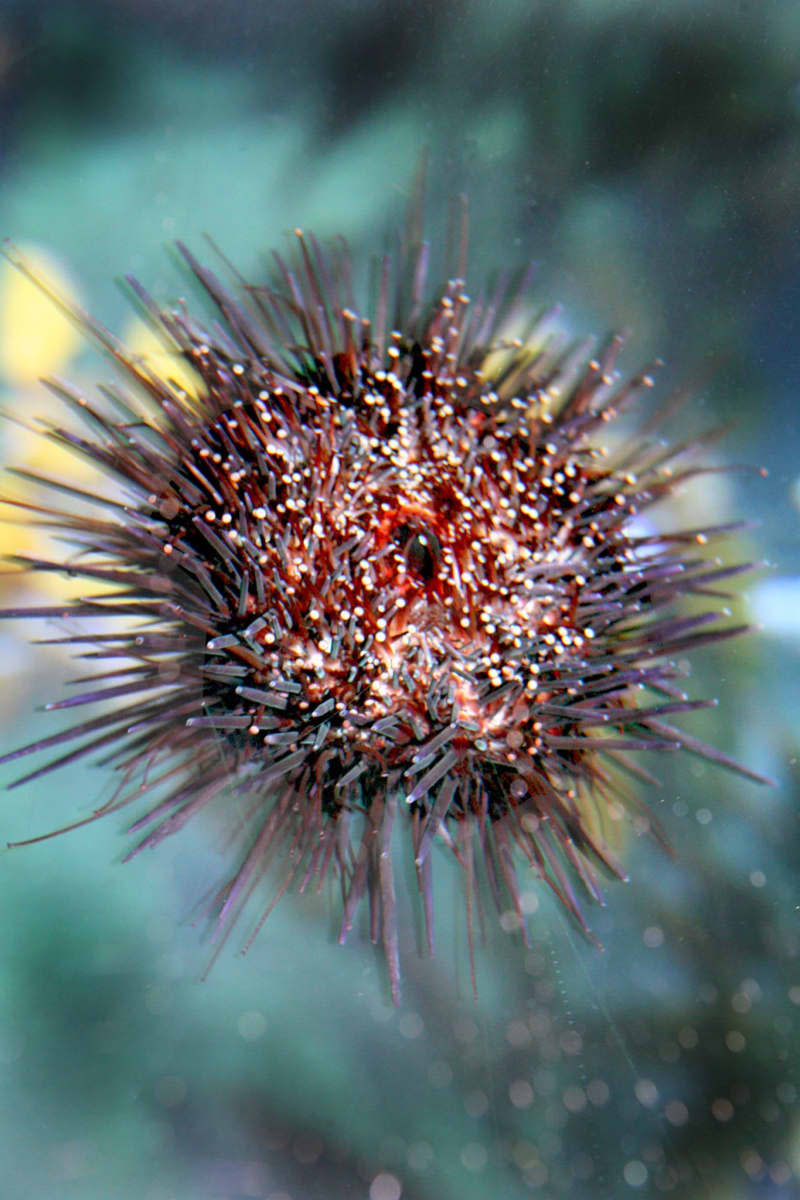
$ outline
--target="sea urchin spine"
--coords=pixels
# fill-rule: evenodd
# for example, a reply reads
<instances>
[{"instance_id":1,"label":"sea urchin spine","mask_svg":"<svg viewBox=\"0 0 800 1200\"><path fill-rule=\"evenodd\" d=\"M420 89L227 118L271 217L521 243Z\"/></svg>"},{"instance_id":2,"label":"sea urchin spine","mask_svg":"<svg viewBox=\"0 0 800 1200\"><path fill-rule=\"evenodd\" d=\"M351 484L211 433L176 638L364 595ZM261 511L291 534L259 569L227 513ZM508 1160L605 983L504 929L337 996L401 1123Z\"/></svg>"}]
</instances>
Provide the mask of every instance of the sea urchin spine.
<instances>
[{"instance_id":1,"label":"sea urchin spine","mask_svg":"<svg viewBox=\"0 0 800 1200\"><path fill-rule=\"evenodd\" d=\"M140 302L171 351L195 372L198 387L188 391L135 358L83 313L77 319L116 359L127 381L94 404L59 384L49 385L80 418L80 426L48 428L48 437L90 460L112 483L104 497L37 476L36 483L60 493L57 507L9 500L67 538L78 552L67 561L18 559L27 571L58 572L84 580L88 591L65 605L7 609L3 617L89 618L90 629L58 638L108 666L51 709L101 705L97 715L6 755L2 762L63 745L68 750L24 777L28 780L101 750L121 775L112 799L76 825L150 797L148 810L131 827L144 835L130 855L161 841L214 802L227 806L250 846L214 904L218 930L228 930L272 862L279 868L277 889L258 925L290 884L304 889L335 871L341 881L343 941L366 894L372 938L384 946L395 1001L400 991L391 843L395 824L408 824L430 948L433 944L432 845L439 838L464 867L470 931L482 873L499 908L515 907L524 932L519 867L544 880L585 929L576 886L601 901L597 867L624 876L603 834L605 812L631 800L622 776L647 777L630 752L684 748L751 776L738 764L669 724L669 716L711 703L687 698L678 684L674 656L742 630L719 625L720 614L681 615L675 605L683 596L717 597L719 582L743 569L709 561L703 546L724 528L662 533L648 527L640 516L705 468L692 465L697 442L668 447L646 436L627 437L616 454L602 449L602 432L652 384L647 372L622 382L613 374L618 338L597 355L547 337L540 321L521 340L503 341L503 332L523 305L524 284L471 302L459 277L426 300L427 248L422 242L381 263L374 310L362 317L351 294L349 255L297 232L296 249L269 286L242 285L237 299L182 246L184 259L219 311L221 320L204 329L182 307L164 312L131 280Z\"/></svg>"}]
</instances>

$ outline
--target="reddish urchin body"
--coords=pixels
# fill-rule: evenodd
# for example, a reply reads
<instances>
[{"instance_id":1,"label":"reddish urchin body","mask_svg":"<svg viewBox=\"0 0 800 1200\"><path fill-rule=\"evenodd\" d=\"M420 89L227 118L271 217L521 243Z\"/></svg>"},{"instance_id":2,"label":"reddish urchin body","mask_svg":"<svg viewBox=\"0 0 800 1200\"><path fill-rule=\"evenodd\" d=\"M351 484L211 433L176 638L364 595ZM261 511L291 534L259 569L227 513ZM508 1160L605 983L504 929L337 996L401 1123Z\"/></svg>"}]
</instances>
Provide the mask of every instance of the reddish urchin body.
<instances>
[{"instance_id":1,"label":"reddish urchin body","mask_svg":"<svg viewBox=\"0 0 800 1200\"><path fill-rule=\"evenodd\" d=\"M27 569L66 572L83 580L81 595L67 606L7 610L4 615L90 618L86 634L60 638L110 665L52 708L100 704L100 714L6 756L6 760L66 744L69 749L25 779L101 750L118 766L120 786L102 814L150 796L136 850L154 845L212 803L229 804L250 846L216 902L219 928L229 928L271 862L278 870L277 898L291 883L303 889L337 872L343 895L342 941L367 896L373 937L385 947L394 999L400 992L391 837L399 822L406 826L433 948L432 846L444 841L463 867L469 920L483 874L499 908L520 907L520 877L532 869L585 928L578 892L601 900L597 869L623 874L603 836L604 812L629 801L622 774L646 777L630 752L684 747L736 768L736 764L670 725L669 714L699 707L677 688L674 655L740 630L718 626L716 612L682 617L675 606L683 595L715 596L718 580L739 570L707 561L700 547L715 529L654 534L635 518L700 470L686 461L696 447L627 438L617 456L602 449L603 431L651 383L646 373L622 383L612 375L616 340L597 358L547 340L537 325L521 341L503 342L503 331L521 292L510 287L472 303L458 278L426 299L426 246L383 262L374 311L363 316L350 294L348 257L298 234L296 255L268 287L244 287L236 300L184 249L185 260L220 311L221 323L202 329L182 309L162 312L134 285L155 326L202 381L192 395L131 358L103 329L80 318L118 360L128 384L97 405L57 388L80 415L83 428L52 428L49 436L92 460L115 484L105 499L59 483L62 507L35 510L80 550L68 563L24 560Z\"/></svg>"}]
</instances>

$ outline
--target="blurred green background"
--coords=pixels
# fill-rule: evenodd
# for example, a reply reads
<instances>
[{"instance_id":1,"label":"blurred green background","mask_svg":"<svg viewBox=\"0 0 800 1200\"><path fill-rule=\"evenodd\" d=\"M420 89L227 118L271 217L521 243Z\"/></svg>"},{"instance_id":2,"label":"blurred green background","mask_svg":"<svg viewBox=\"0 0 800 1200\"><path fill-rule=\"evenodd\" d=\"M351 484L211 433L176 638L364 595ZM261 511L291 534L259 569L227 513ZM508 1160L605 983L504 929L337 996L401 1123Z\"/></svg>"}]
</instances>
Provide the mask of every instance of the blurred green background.
<instances>
[{"instance_id":1,"label":"blurred green background","mask_svg":"<svg viewBox=\"0 0 800 1200\"><path fill-rule=\"evenodd\" d=\"M564 303L564 323L577 333L630 329L629 367L661 354L663 390L683 379L698 389L671 432L736 422L716 458L770 469L718 478L690 500L707 517L760 519L734 551L770 564L746 580L741 610L763 627L747 640L696 657L692 687L722 705L691 728L779 781L763 789L690 760L658 765L665 786L649 799L677 854L674 862L644 835L628 848L632 884L608 886L609 908L590 913L604 952L583 943L543 894L531 919L533 949L527 953L491 919L478 958L479 1002L471 999L459 881L442 855L437 892L438 958L418 958L411 907L404 913L405 1004L391 1010L379 961L360 928L344 950L333 945L335 895L284 900L245 959L228 949L201 983L209 952L194 905L229 867L221 831L201 825L124 868L118 862L130 845L119 818L0 856L0 1192L20 1198L470 1200L485 1197L699 1196L711 1200L799 1196L798 732L800 643L800 353L800 8L794 1L458 0L261 0L0 0L0 234L59 264L80 302L116 332L129 330L130 310L114 279L131 272L163 300L186 290L164 246L177 236L202 252L206 232L250 275L295 225L344 235L364 262L402 217L416 166L428 152L430 233L442 235L449 198L470 195L473 283L493 267L537 260L539 297ZM34 317L33 362L21 358L16 282L6 274L0 296L2 407L29 415L50 403L34 376L55 369L87 386L112 372ZM2 744L10 748L56 727L33 707L55 697L75 667L26 639L57 633L18 623L2 630ZM79 767L3 796L2 843L44 832L88 812L109 795L113 780L101 768ZM37 454L11 425L2 436L7 462Z\"/></svg>"}]
</instances>

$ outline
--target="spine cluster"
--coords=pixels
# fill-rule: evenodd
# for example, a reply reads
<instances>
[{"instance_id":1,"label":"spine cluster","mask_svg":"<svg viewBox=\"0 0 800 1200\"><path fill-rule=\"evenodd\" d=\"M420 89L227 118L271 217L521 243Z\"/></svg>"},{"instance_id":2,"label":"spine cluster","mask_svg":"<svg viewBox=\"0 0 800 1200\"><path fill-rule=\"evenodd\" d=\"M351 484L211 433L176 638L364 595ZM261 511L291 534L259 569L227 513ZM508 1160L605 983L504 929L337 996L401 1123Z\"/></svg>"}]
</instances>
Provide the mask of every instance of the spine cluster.
<instances>
[{"instance_id":1,"label":"spine cluster","mask_svg":"<svg viewBox=\"0 0 800 1200\"><path fill-rule=\"evenodd\" d=\"M55 387L78 421L48 430L51 438L91 460L108 486L96 495L40 477L37 486L57 489L55 506L12 501L67 537L78 552L65 561L22 559L23 568L80 578L81 594L66 606L6 610L2 615L87 618L87 632L58 639L105 666L52 708L98 706L97 714L6 756L5 761L57 747L58 753L26 780L101 751L115 764L120 781L109 803L77 824L136 802L139 849L154 845L213 803L242 831L247 848L215 903L218 929L227 931L272 863L279 881L257 925L287 887L320 885L331 869L342 881L344 941L363 897L369 898L371 935L385 947L394 998L400 991L392 839L398 820L407 825L431 949L433 945L433 845L443 842L464 867L470 925L483 874L500 911L511 905L525 930L520 881L526 871L545 881L585 929L579 891L601 901L601 872L624 877L607 831L631 804L629 777L650 778L636 761L636 751L685 749L753 775L669 723L670 716L712 703L684 695L674 660L696 646L740 633L719 611L681 611L683 597L720 597L719 583L744 568L709 559L707 545L724 527L666 532L649 511L702 471L694 442L675 446L627 431L615 453L605 449L606 433L653 383L648 372L623 381L615 374L616 338L597 354L558 342L535 320L521 339L505 340L503 331L526 305L524 283L472 301L458 278L427 300L427 248L404 249L396 266L384 260L374 309L361 317L350 291L348 257L298 233L295 255L269 286L245 286L237 299L184 249L187 264L220 311L219 323L202 328L182 308L163 312L133 283L153 325L198 380L190 392L136 360L82 313L79 319L118 361L125 382L96 402Z\"/></svg>"}]
</instances>

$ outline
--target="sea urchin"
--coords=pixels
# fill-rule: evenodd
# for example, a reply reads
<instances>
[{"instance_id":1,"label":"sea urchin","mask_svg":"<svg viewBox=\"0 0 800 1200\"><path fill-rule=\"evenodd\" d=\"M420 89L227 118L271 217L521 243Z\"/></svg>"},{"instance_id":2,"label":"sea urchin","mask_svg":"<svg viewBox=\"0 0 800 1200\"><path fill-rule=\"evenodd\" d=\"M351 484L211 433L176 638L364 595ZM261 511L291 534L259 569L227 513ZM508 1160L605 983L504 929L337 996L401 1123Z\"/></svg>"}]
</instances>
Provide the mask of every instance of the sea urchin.
<instances>
[{"instance_id":1,"label":"sea urchin","mask_svg":"<svg viewBox=\"0 0 800 1200\"><path fill-rule=\"evenodd\" d=\"M52 709L101 704L99 714L5 756L3 762L58 746L68 748L26 780L103 749L121 776L115 796L77 825L144 798L147 810L131 828L144 834L133 852L158 843L215 801L227 806L248 842L238 867L214 901L217 927L228 930L272 862L279 868L277 887L257 925L291 884L304 890L335 871L342 885L342 941L367 895L372 938L383 943L395 1001L400 991L391 831L401 821L409 833L429 942L433 946L432 845L438 838L463 867L470 933L482 875L500 910L515 906L522 926L520 871L533 870L585 928L575 885L601 900L597 867L623 876L604 832L607 814L631 802L623 775L648 777L629 752L685 748L739 770L738 764L668 724L668 716L710 703L687 699L676 682L675 655L741 630L718 625L719 613L675 610L681 596L715 596L718 581L742 569L707 560L703 547L716 528L663 533L640 517L703 468L692 464L697 442L668 447L648 435L626 436L616 454L602 448L602 434L652 383L647 372L623 382L612 372L618 338L597 354L547 337L540 320L519 340L502 340L524 307L524 280L471 302L459 277L427 296L428 250L422 241L379 263L373 305L364 316L352 296L349 255L341 244L325 251L298 230L295 249L267 286L240 285L236 298L182 246L181 253L220 316L205 328L180 307L165 312L132 280L139 301L171 351L198 379L191 390L136 359L83 313L77 319L117 359L126 383L93 403L61 385L49 385L80 418L80 426L47 428L48 437L91 461L111 482L106 496L36 476L62 496L56 507L11 500L76 548L69 560L18 559L26 571L57 572L83 580L84 593L65 605L7 609L3 617L88 618L87 631L55 638L108 665Z\"/></svg>"}]
</instances>

